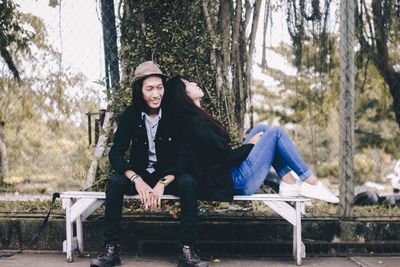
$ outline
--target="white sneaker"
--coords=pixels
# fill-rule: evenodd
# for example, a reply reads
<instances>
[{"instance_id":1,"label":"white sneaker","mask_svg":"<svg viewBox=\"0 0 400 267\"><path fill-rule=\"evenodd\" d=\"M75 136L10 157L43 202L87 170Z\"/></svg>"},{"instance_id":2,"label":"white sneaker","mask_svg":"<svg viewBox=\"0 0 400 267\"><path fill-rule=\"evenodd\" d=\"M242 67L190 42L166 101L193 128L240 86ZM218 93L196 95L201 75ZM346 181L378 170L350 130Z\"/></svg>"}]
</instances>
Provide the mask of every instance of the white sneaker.
<instances>
[{"instance_id":1,"label":"white sneaker","mask_svg":"<svg viewBox=\"0 0 400 267\"><path fill-rule=\"evenodd\" d=\"M303 182L300 186L300 195L304 196L305 197L313 198L321 200L332 203L339 203L339 198L337 197L327 188L319 181L316 185L312 185L306 182Z\"/></svg>"},{"instance_id":2,"label":"white sneaker","mask_svg":"<svg viewBox=\"0 0 400 267\"><path fill-rule=\"evenodd\" d=\"M297 180L296 183L292 184L284 183L286 182L281 182L279 188L279 195L282 197L294 197L299 196L300 183Z\"/></svg>"}]
</instances>

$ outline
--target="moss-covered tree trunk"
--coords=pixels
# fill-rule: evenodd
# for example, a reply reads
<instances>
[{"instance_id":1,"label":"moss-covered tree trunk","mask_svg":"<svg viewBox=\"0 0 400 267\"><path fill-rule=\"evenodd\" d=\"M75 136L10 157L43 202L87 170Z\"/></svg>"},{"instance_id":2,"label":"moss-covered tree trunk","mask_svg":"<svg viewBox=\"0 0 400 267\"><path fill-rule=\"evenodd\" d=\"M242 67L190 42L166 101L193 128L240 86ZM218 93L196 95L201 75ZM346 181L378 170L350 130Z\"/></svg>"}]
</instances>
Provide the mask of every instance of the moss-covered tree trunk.
<instances>
[{"instance_id":1,"label":"moss-covered tree trunk","mask_svg":"<svg viewBox=\"0 0 400 267\"><path fill-rule=\"evenodd\" d=\"M106 78L106 82L107 94L110 88L117 89L119 86L119 73L118 54L117 37L117 33L115 21L114 1L106 0L101 0L101 14L103 30L104 49L105 65Z\"/></svg>"},{"instance_id":2,"label":"moss-covered tree trunk","mask_svg":"<svg viewBox=\"0 0 400 267\"><path fill-rule=\"evenodd\" d=\"M244 131L244 116L248 109L248 99L250 95L252 55L261 1L257 0L253 6L248 0L244 6L242 1L222 0L205 0L185 1L181 0L161 1L149 0L145 1L131 0L125 0L124 5L123 16L121 20L121 64L123 68L123 76L128 77L134 67L145 60L154 60L159 64L162 70L169 74L178 73L199 83L206 93L204 104L210 112L230 129L232 133L242 135ZM128 79L125 77L125 100L129 99Z\"/></svg>"}]
</instances>

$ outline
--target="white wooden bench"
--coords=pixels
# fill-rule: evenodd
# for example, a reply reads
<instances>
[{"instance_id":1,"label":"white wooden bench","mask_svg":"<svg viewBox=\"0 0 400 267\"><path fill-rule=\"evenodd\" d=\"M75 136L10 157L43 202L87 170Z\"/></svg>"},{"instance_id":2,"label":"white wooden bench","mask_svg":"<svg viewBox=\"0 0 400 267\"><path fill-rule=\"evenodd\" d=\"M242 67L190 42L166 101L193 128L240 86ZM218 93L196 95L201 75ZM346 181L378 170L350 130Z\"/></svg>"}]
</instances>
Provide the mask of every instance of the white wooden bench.
<instances>
[{"instance_id":1,"label":"white wooden bench","mask_svg":"<svg viewBox=\"0 0 400 267\"><path fill-rule=\"evenodd\" d=\"M100 192L69 191L61 193L62 205L66 212L66 239L63 243L63 252L66 252L68 262L73 262L73 250L78 249L79 253L83 254L84 250L83 227L82 222L104 203L105 199L105 192ZM305 256L305 247L302 241L301 232L301 215L305 203L311 199L300 197L282 197L277 194L254 194L249 196L234 196L234 200L261 201L293 225L293 255L297 265L301 265L302 260ZM171 195L164 195L161 199L168 200L178 200L178 197ZM139 199L138 195L133 196L124 196L128 199ZM73 236L73 224L76 223L76 236ZM294 203L293 206L286 202Z\"/></svg>"}]
</instances>

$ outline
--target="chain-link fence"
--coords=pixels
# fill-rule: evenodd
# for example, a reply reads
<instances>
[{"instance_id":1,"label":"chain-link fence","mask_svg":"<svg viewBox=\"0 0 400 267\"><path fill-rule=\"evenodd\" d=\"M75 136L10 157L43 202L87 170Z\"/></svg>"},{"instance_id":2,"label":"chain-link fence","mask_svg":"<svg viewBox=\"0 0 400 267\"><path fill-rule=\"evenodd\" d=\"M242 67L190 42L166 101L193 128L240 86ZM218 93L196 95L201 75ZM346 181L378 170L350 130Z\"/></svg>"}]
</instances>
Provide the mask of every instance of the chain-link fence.
<instances>
[{"instance_id":1,"label":"chain-link fence","mask_svg":"<svg viewBox=\"0 0 400 267\"><path fill-rule=\"evenodd\" d=\"M384 178L389 174L400 157L399 150L400 136L394 110L398 110L392 92L398 92L398 81L389 78L398 76L398 67L395 60L399 53L392 41L398 41L398 28L392 28L391 33L396 33L386 40L387 55L376 49L376 54L369 54L372 48L377 49L381 47L366 39L381 40L371 37L368 19L379 13L369 2L357 1L354 9L356 13L354 36L349 34L347 39L354 39L348 51L355 51L354 60L341 49L343 37L339 33L350 33L339 26L340 1L332 1L325 21L315 24L312 19L306 20L308 38L303 39L301 50L302 59L292 60L300 55L293 47L286 21L287 12L285 4L273 5L275 1L263 1L267 5L260 17L269 23L266 40L273 40L282 34L282 43L270 41L267 60L262 69L255 65L252 86L254 94L252 102L257 121L265 121L271 126L284 127L316 174L338 194L342 181L339 167L343 165L350 188L355 181L354 194L372 190L378 190L367 194L377 201L384 202L383 195L393 194L393 183ZM103 12L108 1L53 1L43 0L30 3L26 1L13 1L20 5L18 19L25 30L25 34L35 34L29 44L30 49L8 50L16 52L12 56L23 83L15 82L3 56L1 63L1 96L0 119L3 123L1 128L0 135L6 146L8 169L3 181L5 185L4 190L24 192L46 192L83 187L99 133L99 129L106 105L107 92L118 85L122 71L116 74L115 69L117 32L113 33L110 25L115 19L118 30L124 0L114 4L115 10ZM354 78L354 101L352 108L344 103L353 102L351 93L341 98L341 87L349 88L340 77L347 77L350 85ZM343 128L340 114L349 115L346 135L340 135ZM305 5L303 13L297 10L302 16L311 16L313 12L311 5ZM330 216L339 214L338 209L322 205ZM347 148L354 148L353 152L339 149L343 140L347 140ZM355 63L354 72L340 64L347 59L347 64ZM392 72L385 73L381 62L391 65ZM255 48L258 55L262 50L261 36ZM386 210L377 209L379 215L394 214ZM392 27L398 27L395 20L397 14L390 13L393 19ZM356 210L355 214L369 215L368 211ZM297 24L293 24L292 33L300 32ZM353 13L351 8L344 8L351 18ZM354 179L352 175L352 153L354 157ZM270 19L264 17L266 11L270 14ZM324 10L321 4L321 17ZM381 8L381 15L386 10Z\"/></svg>"},{"instance_id":2,"label":"chain-link fence","mask_svg":"<svg viewBox=\"0 0 400 267\"><path fill-rule=\"evenodd\" d=\"M43 1L4 1L3 18L7 17L11 19L2 22L2 29L8 39L0 43L10 56L9 61L2 49L0 83L0 102L1 138L3 145L1 162L3 169L1 177L2 191L24 193L51 193L57 190L81 189L84 182L91 157L94 140L98 133L100 109L105 107L105 71L101 16L101 7L99 1ZM18 73L21 81L16 81L14 73L10 71L13 64ZM93 132L88 138L88 128ZM19 44L16 40L22 40ZM27 41L23 42L24 37Z\"/></svg>"},{"instance_id":3,"label":"chain-link fence","mask_svg":"<svg viewBox=\"0 0 400 267\"><path fill-rule=\"evenodd\" d=\"M262 71L274 80L262 77L254 82L255 97L254 102L258 120L284 127L294 140L301 153L317 175L338 194L342 194L342 201L352 204L354 195L358 195L355 200L356 205L364 203L394 203L399 196L395 194L398 175L393 174L395 165L399 158L399 125L396 121L397 99L392 95L400 83L394 82L389 86L388 80L396 81L388 76L380 69L385 66L372 59L382 59L383 51L378 52L380 46L371 32L392 32L386 36L387 58L381 61L387 62L386 67L390 68L390 62L395 62L399 52L390 42L398 39L397 13L388 11L387 7L392 5L392 10L396 10L396 1L379 1L381 8L376 1L369 2L357 1L349 7L350 1L325 1L325 5L330 2L329 13L325 21L311 20L311 15L316 14L310 2L304 1L305 5L302 10L300 1L287 1L289 12L298 14L295 21L293 16L288 20L293 46L280 45L269 48L275 56L266 61L269 66ZM378 16L379 10L382 16L386 9L387 25L374 25L373 16ZM301 58L297 59L296 38L303 38L301 49ZM274 21L272 27L285 29L288 25L278 20ZM379 216L385 216L392 211L379 211ZM325 7L321 4L319 8L323 19ZM354 215L360 216L360 208L355 208ZM284 62L284 67L274 67L278 62ZM372 212L364 212L365 216L377 216ZM345 213L347 217L351 212L347 206ZM323 56L323 50L327 51L328 57ZM392 64L394 71L397 63ZM329 36L324 35L324 28ZM272 4L270 10L275 10ZM391 31L387 28L392 25Z\"/></svg>"}]
</instances>

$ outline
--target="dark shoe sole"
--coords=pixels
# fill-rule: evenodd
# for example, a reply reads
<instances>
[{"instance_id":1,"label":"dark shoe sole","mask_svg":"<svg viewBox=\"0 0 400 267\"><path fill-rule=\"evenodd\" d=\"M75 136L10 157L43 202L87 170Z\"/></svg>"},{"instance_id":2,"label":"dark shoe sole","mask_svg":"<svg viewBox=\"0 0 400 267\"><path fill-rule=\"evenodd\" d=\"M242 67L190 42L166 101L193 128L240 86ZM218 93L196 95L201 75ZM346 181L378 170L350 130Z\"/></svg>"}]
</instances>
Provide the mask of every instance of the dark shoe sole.
<instances>
[{"instance_id":1,"label":"dark shoe sole","mask_svg":"<svg viewBox=\"0 0 400 267\"><path fill-rule=\"evenodd\" d=\"M206 267L210 266L208 264L208 262L203 262L195 264L191 264L184 262L180 262L179 260L177 267Z\"/></svg>"},{"instance_id":2,"label":"dark shoe sole","mask_svg":"<svg viewBox=\"0 0 400 267\"><path fill-rule=\"evenodd\" d=\"M101 262L95 259L96 260L92 260L90 264L90 267L107 267L120 266L121 264L121 260L116 261L114 264L107 263L103 262Z\"/></svg>"}]
</instances>

